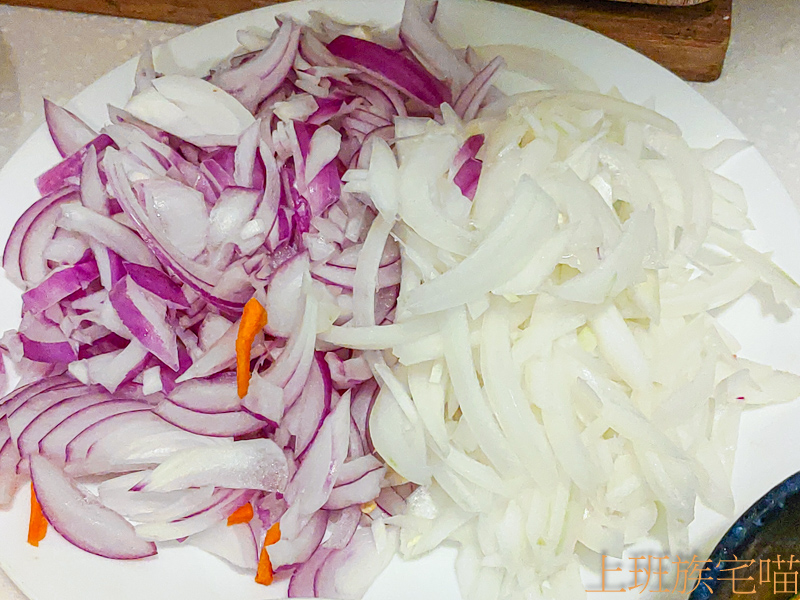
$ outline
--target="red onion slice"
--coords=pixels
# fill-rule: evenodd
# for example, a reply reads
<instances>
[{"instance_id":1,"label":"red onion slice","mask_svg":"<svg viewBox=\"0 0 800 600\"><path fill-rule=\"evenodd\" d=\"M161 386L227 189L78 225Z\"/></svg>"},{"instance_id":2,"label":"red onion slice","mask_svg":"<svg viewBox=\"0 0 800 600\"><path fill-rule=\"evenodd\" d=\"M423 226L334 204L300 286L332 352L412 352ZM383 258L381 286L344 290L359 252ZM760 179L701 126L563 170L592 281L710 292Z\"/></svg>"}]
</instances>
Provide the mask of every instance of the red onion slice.
<instances>
[{"instance_id":1,"label":"red onion slice","mask_svg":"<svg viewBox=\"0 0 800 600\"><path fill-rule=\"evenodd\" d=\"M400 39L428 69L434 76L451 84L453 95L457 96L474 76L472 69L441 37L428 17L431 13L435 14L435 8L431 11L431 7L435 2L416 0L409 0L405 2L399 31Z\"/></svg>"},{"instance_id":2,"label":"red onion slice","mask_svg":"<svg viewBox=\"0 0 800 600\"><path fill-rule=\"evenodd\" d=\"M4 416L15 410L19 406L27 401L31 397L39 393L62 386L72 386L76 384L75 380L69 375L58 375L27 384L12 391L0 400L0 416Z\"/></svg>"},{"instance_id":3,"label":"red onion slice","mask_svg":"<svg viewBox=\"0 0 800 600\"><path fill-rule=\"evenodd\" d=\"M78 263L53 272L43 281L35 287L23 293L22 297L23 303L23 311L37 313L41 312L70 295L82 289L86 289L88 285L99 277L97 264L88 252Z\"/></svg>"},{"instance_id":4,"label":"red onion slice","mask_svg":"<svg viewBox=\"0 0 800 600\"><path fill-rule=\"evenodd\" d=\"M197 412L182 407L167 400L162 402L156 407L155 412L165 420L189 432L216 437L231 437L248 435L260 430L265 426L265 422L243 411L236 411L211 414Z\"/></svg>"},{"instance_id":5,"label":"red onion slice","mask_svg":"<svg viewBox=\"0 0 800 600\"><path fill-rule=\"evenodd\" d=\"M464 89L457 99L453 108L456 113L465 121L470 121L474 119L479 109L490 89L492 80L499 71L505 65L504 60L500 57L495 57L473 79Z\"/></svg>"},{"instance_id":6,"label":"red onion slice","mask_svg":"<svg viewBox=\"0 0 800 600\"><path fill-rule=\"evenodd\" d=\"M189 309L190 305L179 285L174 282L171 278L160 270L149 266L132 263L126 263L124 266L125 271L136 284L154 294L163 300L169 307Z\"/></svg>"},{"instance_id":7,"label":"red onion slice","mask_svg":"<svg viewBox=\"0 0 800 600\"><path fill-rule=\"evenodd\" d=\"M283 263L274 273L267 289L265 304L265 308L269 316L269 321L266 328L269 333L281 337L288 337L301 321L302 315L301 311L303 286L310 266L308 254L304 252L296 255Z\"/></svg>"},{"instance_id":8,"label":"red onion slice","mask_svg":"<svg viewBox=\"0 0 800 600\"><path fill-rule=\"evenodd\" d=\"M141 286L137 285L130 275L117 282L109 294L109 300L125 326L136 339L148 350L168 366L176 372L179 368L177 342L175 332L166 321L166 307L164 303L160 303L154 295L146 293Z\"/></svg>"},{"instance_id":9,"label":"red onion slice","mask_svg":"<svg viewBox=\"0 0 800 600\"><path fill-rule=\"evenodd\" d=\"M150 492L133 491L146 472L140 471L119 476L102 482L98 487L98 495L101 502L109 508L133 521L154 523L177 520L201 512L216 501L214 487L209 487L171 492Z\"/></svg>"},{"instance_id":10,"label":"red onion slice","mask_svg":"<svg viewBox=\"0 0 800 600\"><path fill-rule=\"evenodd\" d=\"M356 531L361 520L363 514L359 506L351 506L342 510L329 513L328 526L329 537L323 542L322 546L334 550L344 548L349 543Z\"/></svg>"},{"instance_id":11,"label":"red onion slice","mask_svg":"<svg viewBox=\"0 0 800 600\"><path fill-rule=\"evenodd\" d=\"M114 144L112 138L105 134L101 134L81 148L41 175L36 180L37 188L42 195L51 194L67 186L73 185L78 179L82 171L84 159L91 147L98 154Z\"/></svg>"},{"instance_id":12,"label":"red onion slice","mask_svg":"<svg viewBox=\"0 0 800 600\"><path fill-rule=\"evenodd\" d=\"M235 374L225 373L209 379L187 381L179 384L168 394L168 398L174 403L182 407L197 412L211 414L238 411L241 407L241 402L237 392Z\"/></svg>"},{"instance_id":13,"label":"red onion slice","mask_svg":"<svg viewBox=\"0 0 800 600\"><path fill-rule=\"evenodd\" d=\"M369 41L344 35L333 40L326 48L337 57L351 62L363 68L369 73L393 85L432 108L437 108L443 103L450 102L450 94L439 81L419 64L409 59L398 52Z\"/></svg>"},{"instance_id":14,"label":"red onion slice","mask_svg":"<svg viewBox=\"0 0 800 600\"><path fill-rule=\"evenodd\" d=\"M310 558L300 565L300 566L292 575L288 589L288 596L291 598L310 598L317 597L315 586L315 580L320 569L328 558L334 551L328 548L323 547L319 547Z\"/></svg>"},{"instance_id":15,"label":"red onion slice","mask_svg":"<svg viewBox=\"0 0 800 600\"><path fill-rule=\"evenodd\" d=\"M81 396L91 396L99 390L95 388L87 389L79 384L74 386L66 386L34 395L16 409L7 415L8 425L13 439L17 444L22 433L34 419L52 406L62 401Z\"/></svg>"},{"instance_id":16,"label":"red onion slice","mask_svg":"<svg viewBox=\"0 0 800 600\"><path fill-rule=\"evenodd\" d=\"M41 440L39 444L39 451L56 462L67 463L67 445L86 429L109 416L132 410L144 410L149 408L145 403L127 400L109 400L85 407L72 414L50 430Z\"/></svg>"},{"instance_id":17,"label":"red onion slice","mask_svg":"<svg viewBox=\"0 0 800 600\"><path fill-rule=\"evenodd\" d=\"M77 353L70 342L66 341L60 342L48 342L31 339L27 335L20 333L19 337L22 343L24 354L25 357L33 361L52 364L67 364L77 359Z\"/></svg>"},{"instance_id":18,"label":"red onion slice","mask_svg":"<svg viewBox=\"0 0 800 600\"><path fill-rule=\"evenodd\" d=\"M359 505L368 502L377 497L381 489L381 483L385 478L386 467L379 463L364 473L356 480L334 487L328 499L323 507L329 510L343 509L353 505ZM368 455L353 462L369 458L376 462L377 460Z\"/></svg>"},{"instance_id":19,"label":"red onion slice","mask_svg":"<svg viewBox=\"0 0 800 600\"><path fill-rule=\"evenodd\" d=\"M203 531L189 537L186 542L198 547L242 569L255 570L258 565L258 546L254 533L248 524L244 523L229 526L223 521ZM272 547L270 547L270 555L272 555Z\"/></svg>"},{"instance_id":20,"label":"red onion slice","mask_svg":"<svg viewBox=\"0 0 800 600\"><path fill-rule=\"evenodd\" d=\"M90 472L102 472L101 469L116 470L145 466L156 466L174 454L189 449L200 447L212 447L226 442L227 438L212 438L187 432L167 422L154 413L139 411L119 415L112 420L100 422L92 429L92 434L96 439L90 444L83 467ZM115 431L109 431L113 425Z\"/></svg>"},{"instance_id":21,"label":"red onion slice","mask_svg":"<svg viewBox=\"0 0 800 600\"><path fill-rule=\"evenodd\" d=\"M235 510L251 499L253 495L253 491L217 489L212 497L213 501L196 513L186 517L168 522L154 523L143 523L136 526L136 531L139 536L155 541L166 541L180 539L201 532L226 518Z\"/></svg>"},{"instance_id":22,"label":"red onion slice","mask_svg":"<svg viewBox=\"0 0 800 600\"><path fill-rule=\"evenodd\" d=\"M62 208L62 216L57 225L69 231L80 233L92 238L114 252L127 261L148 266L156 267L160 264L153 256L144 242L134 232L111 218L103 216L87 208L77 205L69 205Z\"/></svg>"},{"instance_id":23,"label":"red onion slice","mask_svg":"<svg viewBox=\"0 0 800 600\"><path fill-rule=\"evenodd\" d=\"M318 433L286 490L285 496L290 508L281 520L281 529L288 538L295 536L310 516L324 505L334 487L336 474L346 458L349 435L349 420L350 398L346 394L324 421Z\"/></svg>"},{"instance_id":24,"label":"red onion slice","mask_svg":"<svg viewBox=\"0 0 800 600\"><path fill-rule=\"evenodd\" d=\"M72 112L45 98L44 103L44 112L45 118L51 138L62 157L68 157L79 150L97 137L97 133Z\"/></svg>"},{"instance_id":25,"label":"red onion slice","mask_svg":"<svg viewBox=\"0 0 800 600\"><path fill-rule=\"evenodd\" d=\"M379 546L371 529L363 528L356 532L350 542L345 548L335 551L327 558L315 577L315 592L317 597L344 598L361 598L375 579L388 565L395 553L399 540L399 532L393 528L387 528Z\"/></svg>"},{"instance_id":26,"label":"red onion slice","mask_svg":"<svg viewBox=\"0 0 800 600\"><path fill-rule=\"evenodd\" d=\"M43 513L54 529L72 544L90 553L109 558L120 559L137 559L155 555L157 551L155 544L146 541L137 536L133 526L117 513L101 505L94 497L85 494L53 463L42 455L32 455L31 460L31 476L35 492Z\"/></svg>"},{"instance_id":27,"label":"red onion slice","mask_svg":"<svg viewBox=\"0 0 800 600\"><path fill-rule=\"evenodd\" d=\"M325 535L328 521L328 514L324 511L317 511L309 520L296 536L290 539L284 537L269 547L268 551L273 568L276 572L293 568L307 561L321 544Z\"/></svg>"},{"instance_id":28,"label":"red onion slice","mask_svg":"<svg viewBox=\"0 0 800 600\"><path fill-rule=\"evenodd\" d=\"M6 507L11 503L22 479L17 473L16 466L20 459L16 444L11 440L10 433L5 417L0 418L0 507Z\"/></svg>"},{"instance_id":29,"label":"red onion slice","mask_svg":"<svg viewBox=\"0 0 800 600\"><path fill-rule=\"evenodd\" d=\"M243 489L283 492L288 478L288 464L282 451L273 441L266 439L253 439L233 442L223 445L184 450L169 457L145 477L137 489L145 491L167 491L212 485L220 488Z\"/></svg>"},{"instance_id":30,"label":"red onion slice","mask_svg":"<svg viewBox=\"0 0 800 600\"><path fill-rule=\"evenodd\" d=\"M109 400L111 398L106 394L90 394L64 399L52 405L41 412L28 424L20 434L17 443L21 456L26 457L39 451L39 444L44 436L70 415L90 406Z\"/></svg>"},{"instance_id":31,"label":"red onion slice","mask_svg":"<svg viewBox=\"0 0 800 600\"><path fill-rule=\"evenodd\" d=\"M79 463L85 461L91 448L100 440L109 435L124 435L126 427L132 430L139 427L148 420L152 418L150 407L144 403L128 400L116 400L109 403L101 418L76 435L67 445L65 451L67 463L74 463L76 473L84 466Z\"/></svg>"},{"instance_id":32,"label":"red onion slice","mask_svg":"<svg viewBox=\"0 0 800 600\"><path fill-rule=\"evenodd\" d=\"M316 353L315 360L311 368L300 398L290 409L286 414L281 424L281 429L285 431L287 436L295 436L294 454L295 458L301 457L315 437L330 410L332 401L332 388L330 372L320 353Z\"/></svg>"}]
</instances>

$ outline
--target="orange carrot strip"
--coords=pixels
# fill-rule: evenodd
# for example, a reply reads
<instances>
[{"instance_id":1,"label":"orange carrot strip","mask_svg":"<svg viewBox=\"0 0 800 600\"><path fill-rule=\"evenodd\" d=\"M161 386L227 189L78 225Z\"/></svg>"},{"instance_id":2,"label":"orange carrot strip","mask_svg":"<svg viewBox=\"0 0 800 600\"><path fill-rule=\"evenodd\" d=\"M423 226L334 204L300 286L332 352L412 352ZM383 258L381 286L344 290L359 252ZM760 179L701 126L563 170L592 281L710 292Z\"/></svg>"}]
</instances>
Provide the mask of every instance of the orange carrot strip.
<instances>
[{"instance_id":1,"label":"orange carrot strip","mask_svg":"<svg viewBox=\"0 0 800 600\"><path fill-rule=\"evenodd\" d=\"M276 523L271 526L266 535L264 545L267 546L274 544L280 540L281 536L281 532L279 523Z\"/></svg>"},{"instance_id":2,"label":"orange carrot strip","mask_svg":"<svg viewBox=\"0 0 800 600\"><path fill-rule=\"evenodd\" d=\"M27 542L33 546L38 547L40 541L43 540L47 532L48 523L42 512L41 507L36 497L32 482L31 485L31 507Z\"/></svg>"},{"instance_id":3,"label":"orange carrot strip","mask_svg":"<svg viewBox=\"0 0 800 600\"><path fill-rule=\"evenodd\" d=\"M261 551L255 579L256 583L269 586L273 582L274 574L270 558L265 545Z\"/></svg>"},{"instance_id":4,"label":"orange carrot strip","mask_svg":"<svg viewBox=\"0 0 800 600\"><path fill-rule=\"evenodd\" d=\"M254 512L251 503L246 503L233 512L227 519L227 525L230 526L237 524L248 523L253 518Z\"/></svg>"},{"instance_id":5,"label":"orange carrot strip","mask_svg":"<svg viewBox=\"0 0 800 600\"><path fill-rule=\"evenodd\" d=\"M259 331L266 325L268 320L266 310L255 298L251 298L246 304L240 322L235 346L236 352L237 376L237 390L240 398L244 398L248 392L250 377L250 355L253 342Z\"/></svg>"},{"instance_id":6,"label":"orange carrot strip","mask_svg":"<svg viewBox=\"0 0 800 600\"><path fill-rule=\"evenodd\" d=\"M264 544L261 551L255 581L260 584L265 585L269 585L273 582L274 574L271 561L267 550L267 546L274 544L280 540L281 535L279 523L275 523L270 528L266 534Z\"/></svg>"}]
</instances>

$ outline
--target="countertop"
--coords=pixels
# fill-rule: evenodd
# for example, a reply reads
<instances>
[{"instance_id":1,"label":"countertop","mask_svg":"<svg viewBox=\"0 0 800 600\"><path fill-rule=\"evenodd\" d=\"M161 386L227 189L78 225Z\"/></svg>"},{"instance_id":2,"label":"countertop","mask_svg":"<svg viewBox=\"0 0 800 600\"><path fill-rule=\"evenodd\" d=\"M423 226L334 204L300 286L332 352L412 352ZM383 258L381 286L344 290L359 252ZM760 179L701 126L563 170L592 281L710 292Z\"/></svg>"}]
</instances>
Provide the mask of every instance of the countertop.
<instances>
[{"instance_id":1,"label":"countertop","mask_svg":"<svg viewBox=\"0 0 800 600\"><path fill-rule=\"evenodd\" d=\"M156 45L190 28L178 25L5 6L0 5L0 166L43 121L41 99L43 95L59 103L66 101L107 71L139 53L147 43ZM732 39L722 76L717 82L691 85L734 122L761 152L800 208L800 76L800 3L793 0L735 0L732 21ZM16 600L24 598L0 571L0 600Z\"/></svg>"}]
</instances>

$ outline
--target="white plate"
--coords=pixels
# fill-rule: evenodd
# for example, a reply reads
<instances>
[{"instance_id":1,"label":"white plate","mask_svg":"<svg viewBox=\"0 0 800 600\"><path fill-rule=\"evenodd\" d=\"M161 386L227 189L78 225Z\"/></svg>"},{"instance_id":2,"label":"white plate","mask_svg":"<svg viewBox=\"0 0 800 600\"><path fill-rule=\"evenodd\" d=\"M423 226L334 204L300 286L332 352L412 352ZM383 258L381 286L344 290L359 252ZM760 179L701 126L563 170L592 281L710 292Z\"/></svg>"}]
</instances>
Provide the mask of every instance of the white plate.
<instances>
[{"instance_id":1,"label":"white plate","mask_svg":"<svg viewBox=\"0 0 800 600\"><path fill-rule=\"evenodd\" d=\"M23 490L10 512L0 513L0 565L31 600L173 600L177 598L254 600L282 596L286 586L263 587L217 560L193 548L164 547L157 558L131 562L106 560L81 552L52 533L37 550L26 543L29 496ZM706 148L725 138L743 138L742 134L715 108L676 77L654 63L619 44L577 26L522 9L478 0L441 0L437 22L446 39L453 45L520 44L545 49L575 64L594 79L603 92L616 86L628 100L647 104L679 123L691 145ZM231 17L184 34L165 45L156 59L163 72L201 71L236 47L235 30L248 26L274 27L273 16L285 12L301 18L310 10L321 10L350 22L372 22L390 26L399 22L403 0L313 0L279 5ZM733 480L737 515L777 482L800 468L800 446L783 443L794 439L794 423L800 422L799 402L746 413ZM751 148L727 163L721 172L744 187L757 231L749 240L761 250L775 250L774 259L796 278L800 275L800 219L785 190L758 152ZM726 313L723 320L743 344L742 355L800 373L800 318L781 323L763 314L755 301L745 299ZM447 548L410 564L396 559L368 593L369 600L459 600L453 567L454 550ZM0 170L0 195L4 207L0 239L6 239L15 220L37 197L33 178L59 159L44 128L40 128ZM133 60L112 71L79 94L69 106L98 129L106 119L105 104L123 105L131 92L135 65ZM690 531L699 553L705 556L732 520L701 509ZM6 279L0 279L0 327L5 330L16 326L21 305L18 291ZM591 594L592 599L617 598L620 594ZM595 579L587 578L588 589L600 589ZM633 565L616 562L625 572ZM668 598L662 592L652 597Z\"/></svg>"}]
</instances>

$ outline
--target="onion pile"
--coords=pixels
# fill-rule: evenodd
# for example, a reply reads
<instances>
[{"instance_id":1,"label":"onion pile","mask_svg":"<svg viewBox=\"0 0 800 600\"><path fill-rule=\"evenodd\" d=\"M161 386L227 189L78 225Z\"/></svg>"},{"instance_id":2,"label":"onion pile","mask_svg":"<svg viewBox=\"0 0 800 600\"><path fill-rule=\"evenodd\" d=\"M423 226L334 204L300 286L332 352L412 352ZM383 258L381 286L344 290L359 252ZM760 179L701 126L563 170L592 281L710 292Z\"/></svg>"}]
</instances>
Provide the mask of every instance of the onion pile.
<instances>
[{"instance_id":1,"label":"onion pile","mask_svg":"<svg viewBox=\"0 0 800 600\"><path fill-rule=\"evenodd\" d=\"M359 598L395 553L399 533L384 520L403 511L414 485L390 472L375 456L366 425L379 388L373 374L389 370L381 355L316 340L332 326L391 324L401 280L400 245L389 237L380 197L345 192L343 178L349 169L394 162L389 143L396 138L394 119L441 119L441 106L451 105L466 119L499 94L490 84L501 62L480 65L445 46L432 27L436 3L409 2L399 37L367 28L345 26L317 13L309 26L284 17L270 38L241 31L242 50L214 67L205 78L158 74L148 52L138 62L135 94L124 109L109 107L110 121L98 134L66 109L45 101L47 126L63 160L36 180L42 197L19 218L6 245L2 263L8 278L23 290L22 324L4 336L1 349L20 377L19 385L0 401L0 504L8 504L29 477L45 517L64 538L88 552L114 559L137 559L157 554L159 543L172 540L200 546L239 567L261 572L266 553L269 575L289 580L289 595ZM251 380L244 398L237 393L236 349L243 307L253 297L267 310L268 324L254 336L250 357ZM467 196L474 194L480 170L475 141L466 143L459 159L458 181ZM255 515L249 522L226 526L227 517L249 502ZM280 540L265 541L279 523Z\"/></svg>"},{"instance_id":2,"label":"onion pile","mask_svg":"<svg viewBox=\"0 0 800 600\"><path fill-rule=\"evenodd\" d=\"M592 92L539 91L497 101L468 122L444 107L442 122L396 119L396 162L374 156L367 169L350 170L346 190L371 195L381 211L367 237L389 235L401 244L402 280L393 324L384 327L334 326L319 337L331 343L383 353L388 368L377 372L383 384L370 417L369 433L378 453L398 474L419 485L407 500L407 512L386 520L401 527L400 552L416 558L449 539L460 547L456 570L464 599L585 598L579 557L599 570L602 555L621 556L626 547L653 535L672 556L692 556L687 528L694 518L696 501L730 517L734 509L730 480L740 417L745 406L793 400L800 394L800 377L741 359L737 343L716 321L715 314L761 284L790 309L800 308L800 287L765 256L743 243L742 232L751 228L741 188L711 171L743 146L729 141L705 152L689 148L674 123L642 107ZM471 201L457 183L466 147L482 169Z\"/></svg>"}]
</instances>

